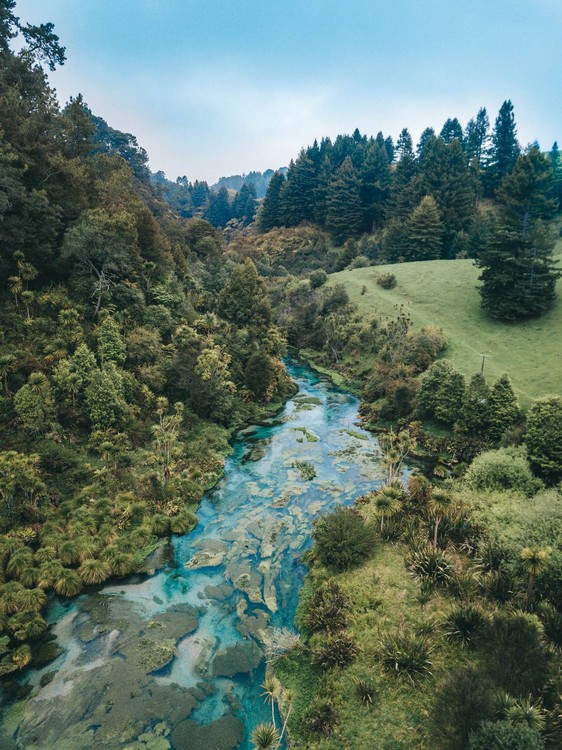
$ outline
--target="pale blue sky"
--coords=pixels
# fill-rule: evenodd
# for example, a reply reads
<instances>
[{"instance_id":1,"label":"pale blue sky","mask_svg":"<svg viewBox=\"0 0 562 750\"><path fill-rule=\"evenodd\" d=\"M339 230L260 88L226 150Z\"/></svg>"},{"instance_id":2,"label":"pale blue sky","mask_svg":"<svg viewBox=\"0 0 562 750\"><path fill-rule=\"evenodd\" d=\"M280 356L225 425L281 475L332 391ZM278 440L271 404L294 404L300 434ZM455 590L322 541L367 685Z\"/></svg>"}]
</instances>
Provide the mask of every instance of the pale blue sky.
<instances>
[{"instance_id":1,"label":"pale blue sky","mask_svg":"<svg viewBox=\"0 0 562 750\"><path fill-rule=\"evenodd\" d=\"M68 62L50 77L62 103L80 91L94 112L119 129L134 133L149 153L152 170L163 169L172 180L179 175L215 181L219 176L282 166L315 138L360 130L371 135L380 130L395 137L405 125L416 139L427 125L440 129L447 116L458 117L463 124L482 106L487 107L492 123L504 98L513 100L520 139L523 144L537 138L544 149L562 138L562 0L261 0L18 0L17 13L23 20L38 23L52 20L67 51Z\"/></svg>"}]
</instances>

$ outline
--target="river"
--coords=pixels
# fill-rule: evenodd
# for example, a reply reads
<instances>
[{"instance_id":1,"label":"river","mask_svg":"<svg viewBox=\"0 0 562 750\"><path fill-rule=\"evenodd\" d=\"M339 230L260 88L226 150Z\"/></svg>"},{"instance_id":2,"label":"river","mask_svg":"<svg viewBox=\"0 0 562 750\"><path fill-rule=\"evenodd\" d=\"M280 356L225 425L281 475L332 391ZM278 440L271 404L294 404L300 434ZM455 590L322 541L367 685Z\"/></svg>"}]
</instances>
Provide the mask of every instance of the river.
<instances>
[{"instance_id":1,"label":"river","mask_svg":"<svg viewBox=\"0 0 562 750\"><path fill-rule=\"evenodd\" d=\"M348 504L380 483L379 453L375 439L357 425L358 400L301 364L291 363L289 369L300 390L277 416L261 426L243 429L236 437L222 480L201 502L196 530L184 537L173 537L166 560L151 574L137 575L82 595L71 601L54 599L47 614L62 654L41 669L30 670L24 678L33 690L7 711L0 732L0 748L13 750L249 750L251 729L272 716L261 695L265 670L262 644L272 628L292 627L305 568L300 557L310 545L313 520L339 503ZM313 465L316 476L306 479L295 462Z\"/></svg>"}]
</instances>

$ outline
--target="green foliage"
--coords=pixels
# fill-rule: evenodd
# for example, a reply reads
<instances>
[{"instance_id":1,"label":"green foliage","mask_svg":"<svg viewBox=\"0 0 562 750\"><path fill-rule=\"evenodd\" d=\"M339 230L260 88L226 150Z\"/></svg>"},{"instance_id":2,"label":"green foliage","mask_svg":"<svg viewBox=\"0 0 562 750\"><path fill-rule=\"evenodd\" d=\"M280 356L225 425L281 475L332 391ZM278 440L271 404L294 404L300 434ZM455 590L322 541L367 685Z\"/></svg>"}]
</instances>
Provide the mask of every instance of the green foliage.
<instances>
[{"instance_id":1,"label":"green foliage","mask_svg":"<svg viewBox=\"0 0 562 750\"><path fill-rule=\"evenodd\" d=\"M484 377L481 373L476 373L472 377L465 392L457 425L461 431L471 434L487 434L490 423L490 389Z\"/></svg>"},{"instance_id":2,"label":"green foliage","mask_svg":"<svg viewBox=\"0 0 562 750\"><path fill-rule=\"evenodd\" d=\"M431 260L441 258L442 246L443 228L439 210L435 201L431 195L426 195L412 212L407 225L405 260Z\"/></svg>"},{"instance_id":3,"label":"green foliage","mask_svg":"<svg viewBox=\"0 0 562 750\"><path fill-rule=\"evenodd\" d=\"M326 283L327 279L327 273L322 269L317 269L310 274L309 279L311 288L314 289L318 288L322 286Z\"/></svg>"},{"instance_id":4,"label":"green foliage","mask_svg":"<svg viewBox=\"0 0 562 750\"><path fill-rule=\"evenodd\" d=\"M445 553L428 545L426 545L412 552L406 562L408 568L414 576L422 582L426 581L433 586L446 586L451 582L453 573L453 567L449 559Z\"/></svg>"},{"instance_id":5,"label":"green foliage","mask_svg":"<svg viewBox=\"0 0 562 750\"><path fill-rule=\"evenodd\" d=\"M430 659L432 650L429 640L425 637L405 632L390 635L382 644L380 654L381 663L386 671L408 679L412 682L431 674L432 663Z\"/></svg>"},{"instance_id":6,"label":"green foliage","mask_svg":"<svg viewBox=\"0 0 562 750\"><path fill-rule=\"evenodd\" d=\"M469 488L480 491L493 491L512 490L524 493L529 496L534 494L540 490L543 483L532 474L527 457L527 452L524 448L504 448L486 452L476 457L465 474L465 480Z\"/></svg>"},{"instance_id":7,"label":"green foliage","mask_svg":"<svg viewBox=\"0 0 562 750\"><path fill-rule=\"evenodd\" d=\"M386 274L381 274L377 276L376 281L377 284L384 289L393 289L397 284L396 276L390 272Z\"/></svg>"},{"instance_id":8,"label":"green foliage","mask_svg":"<svg viewBox=\"0 0 562 750\"><path fill-rule=\"evenodd\" d=\"M336 668L343 669L350 665L356 658L359 652L358 647L350 636L344 630L336 633L330 633L325 636L317 637L312 648L312 653L315 663L321 668L326 670Z\"/></svg>"},{"instance_id":9,"label":"green foliage","mask_svg":"<svg viewBox=\"0 0 562 750\"><path fill-rule=\"evenodd\" d=\"M244 265L239 265L234 268L229 280L220 294L218 308L222 317L239 326L263 328L269 325L271 318L271 310L263 281L259 276L255 266L251 260L247 260Z\"/></svg>"},{"instance_id":10,"label":"green foliage","mask_svg":"<svg viewBox=\"0 0 562 750\"><path fill-rule=\"evenodd\" d=\"M55 416L55 405L52 390L49 382L43 373L32 373L29 378L28 383L20 388L14 397L14 407L24 430L30 433L35 434L46 432Z\"/></svg>"},{"instance_id":11,"label":"green foliage","mask_svg":"<svg viewBox=\"0 0 562 750\"><path fill-rule=\"evenodd\" d=\"M360 192L360 180L350 158L346 157L334 176L328 187L327 198L326 228L333 237L337 244L342 244L345 239L358 233L362 222L362 216Z\"/></svg>"},{"instance_id":12,"label":"green foliage","mask_svg":"<svg viewBox=\"0 0 562 750\"><path fill-rule=\"evenodd\" d=\"M463 646L472 646L474 637L483 625L485 620L482 611L472 604L460 604L449 615L444 624L446 637L450 640L458 643Z\"/></svg>"},{"instance_id":13,"label":"green foliage","mask_svg":"<svg viewBox=\"0 0 562 750\"><path fill-rule=\"evenodd\" d=\"M417 394L418 411L421 416L435 419L437 421L452 425L459 418L466 388L464 378L453 366L448 360L436 360L420 378L420 388Z\"/></svg>"},{"instance_id":14,"label":"green foliage","mask_svg":"<svg viewBox=\"0 0 562 750\"><path fill-rule=\"evenodd\" d=\"M320 562L327 567L337 571L347 570L360 564L369 557L373 550L374 540L372 530L362 517L354 510L342 507L338 507L331 513L320 519L316 524L313 534L315 544L314 551Z\"/></svg>"},{"instance_id":15,"label":"green foliage","mask_svg":"<svg viewBox=\"0 0 562 750\"><path fill-rule=\"evenodd\" d=\"M499 441L503 434L513 428L520 421L521 414L517 400L510 380L508 374L502 374L494 383L492 386L489 399L489 433L492 440Z\"/></svg>"},{"instance_id":16,"label":"green foliage","mask_svg":"<svg viewBox=\"0 0 562 750\"><path fill-rule=\"evenodd\" d=\"M527 726L521 725L514 725L505 720L496 722L486 721L482 723L479 729L470 734L469 750L543 750L544 743L539 733Z\"/></svg>"},{"instance_id":17,"label":"green foliage","mask_svg":"<svg viewBox=\"0 0 562 750\"><path fill-rule=\"evenodd\" d=\"M332 633L342 630L347 626L348 614L351 609L351 601L349 597L337 583L330 581L315 590L313 594L306 602L305 612L301 624L308 633L325 632Z\"/></svg>"},{"instance_id":18,"label":"green foliage","mask_svg":"<svg viewBox=\"0 0 562 750\"><path fill-rule=\"evenodd\" d=\"M535 402L527 415L525 439L529 455L529 459L534 469L549 483L553 484L562 479L562 399L558 396L548 396Z\"/></svg>"}]
</instances>

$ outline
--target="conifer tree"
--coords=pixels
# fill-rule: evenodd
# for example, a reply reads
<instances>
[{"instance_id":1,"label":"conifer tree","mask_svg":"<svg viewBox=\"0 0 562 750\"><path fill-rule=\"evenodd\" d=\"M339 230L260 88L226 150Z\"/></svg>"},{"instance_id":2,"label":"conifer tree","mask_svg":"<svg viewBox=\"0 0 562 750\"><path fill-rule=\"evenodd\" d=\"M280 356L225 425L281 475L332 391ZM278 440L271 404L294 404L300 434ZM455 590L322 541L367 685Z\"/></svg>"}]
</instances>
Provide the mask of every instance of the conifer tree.
<instances>
[{"instance_id":1,"label":"conifer tree","mask_svg":"<svg viewBox=\"0 0 562 750\"><path fill-rule=\"evenodd\" d=\"M389 200L387 206L387 217L398 219L405 220L413 207L405 190L416 173L416 160L411 135L407 129L402 129L396 145L396 153L398 160L396 167L392 176L392 180Z\"/></svg>"},{"instance_id":2,"label":"conifer tree","mask_svg":"<svg viewBox=\"0 0 562 750\"><path fill-rule=\"evenodd\" d=\"M259 215L259 227L262 232L266 232L274 228L282 225L281 210L281 192L285 182L285 178L282 172L276 172L271 178Z\"/></svg>"},{"instance_id":3,"label":"conifer tree","mask_svg":"<svg viewBox=\"0 0 562 750\"><path fill-rule=\"evenodd\" d=\"M483 165L489 139L489 120L486 108L481 108L478 112L476 118L472 118L467 125L464 136L465 151L469 164L474 158L481 169Z\"/></svg>"},{"instance_id":4,"label":"conifer tree","mask_svg":"<svg viewBox=\"0 0 562 750\"><path fill-rule=\"evenodd\" d=\"M389 196L391 177L389 160L385 145L376 141L367 146L366 155L360 169L361 186L360 191L364 215L363 225L366 231L373 231L381 223L385 213L386 204Z\"/></svg>"},{"instance_id":5,"label":"conifer tree","mask_svg":"<svg viewBox=\"0 0 562 750\"><path fill-rule=\"evenodd\" d=\"M460 431L473 435L481 436L486 435L489 429L490 419L490 408L489 404L490 396L490 389L484 377L480 372L472 376L466 391L457 425Z\"/></svg>"},{"instance_id":6,"label":"conifer tree","mask_svg":"<svg viewBox=\"0 0 562 750\"><path fill-rule=\"evenodd\" d=\"M562 160L557 142L555 141L553 144L550 154L550 163L553 173L553 196L559 201L559 208L562 203Z\"/></svg>"},{"instance_id":7,"label":"conifer tree","mask_svg":"<svg viewBox=\"0 0 562 750\"><path fill-rule=\"evenodd\" d=\"M355 235L360 231L362 219L362 212L360 194L360 181L349 156L347 157L336 172L328 190L327 203L328 210L326 220L326 227L339 245L347 238Z\"/></svg>"},{"instance_id":8,"label":"conifer tree","mask_svg":"<svg viewBox=\"0 0 562 750\"><path fill-rule=\"evenodd\" d=\"M534 470L540 474L550 485L562 480L562 399L558 396L548 396L536 401L528 412L525 439L528 450L529 458Z\"/></svg>"},{"instance_id":9,"label":"conifer tree","mask_svg":"<svg viewBox=\"0 0 562 750\"><path fill-rule=\"evenodd\" d=\"M507 374L503 374L494 383L491 389L489 403L489 417L490 425L489 429L490 437L495 441L499 441L503 433L516 424L520 416L520 411L516 397L510 380Z\"/></svg>"},{"instance_id":10,"label":"conifer tree","mask_svg":"<svg viewBox=\"0 0 562 750\"><path fill-rule=\"evenodd\" d=\"M493 194L504 178L514 167L520 154L520 149L517 139L517 133L512 102L508 100L501 105L492 134L486 169L486 185L489 194Z\"/></svg>"},{"instance_id":11,"label":"conifer tree","mask_svg":"<svg viewBox=\"0 0 562 750\"><path fill-rule=\"evenodd\" d=\"M552 256L554 239L544 222L553 216L557 203L552 196L552 171L546 157L533 147L529 153L521 156L511 174L506 177L498 190L499 214L491 233L489 246L483 250L477 262L483 270L479 278L483 283L480 289L483 308L493 317L505 320L514 321L540 316L550 307L555 297L555 284L560 275Z\"/></svg>"},{"instance_id":12,"label":"conifer tree","mask_svg":"<svg viewBox=\"0 0 562 750\"><path fill-rule=\"evenodd\" d=\"M444 124L439 136L448 144L454 139L457 139L461 145L464 145L463 129L458 119L456 118L448 118Z\"/></svg>"},{"instance_id":13,"label":"conifer tree","mask_svg":"<svg viewBox=\"0 0 562 750\"><path fill-rule=\"evenodd\" d=\"M406 234L407 241L406 260L427 260L438 259L441 255L443 240L443 227L439 210L433 197L429 195L424 197L412 213L407 225Z\"/></svg>"},{"instance_id":14,"label":"conifer tree","mask_svg":"<svg viewBox=\"0 0 562 750\"><path fill-rule=\"evenodd\" d=\"M283 222L284 226L296 226L304 221L314 221L314 192L316 185L316 169L312 160L303 148L296 160L291 162L288 170L286 182L282 190L281 199Z\"/></svg>"},{"instance_id":15,"label":"conifer tree","mask_svg":"<svg viewBox=\"0 0 562 750\"><path fill-rule=\"evenodd\" d=\"M211 192L209 196L209 202L206 217L210 224L216 227L224 227L232 217L232 212L227 188L223 186L219 189L218 193Z\"/></svg>"},{"instance_id":16,"label":"conifer tree","mask_svg":"<svg viewBox=\"0 0 562 750\"><path fill-rule=\"evenodd\" d=\"M418 413L423 417L427 417L451 425L457 421L464 398L466 387L463 375L455 369L449 360L436 360L422 376L420 387L417 395L418 407Z\"/></svg>"}]
</instances>

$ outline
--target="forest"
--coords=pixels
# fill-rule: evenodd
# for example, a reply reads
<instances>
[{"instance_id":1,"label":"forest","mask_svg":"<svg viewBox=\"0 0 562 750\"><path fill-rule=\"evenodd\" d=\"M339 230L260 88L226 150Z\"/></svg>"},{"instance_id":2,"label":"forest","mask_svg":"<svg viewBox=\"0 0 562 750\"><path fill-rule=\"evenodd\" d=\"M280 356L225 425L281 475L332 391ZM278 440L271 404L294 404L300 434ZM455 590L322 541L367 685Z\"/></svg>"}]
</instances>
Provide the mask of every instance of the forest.
<instances>
[{"instance_id":1,"label":"forest","mask_svg":"<svg viewBox=\"0 0 562 750\"><path fill-rule=\"evenodd\" d=\"M468 377L458 366L456 343L435 319L416 323L407 304L383 312L383 294L403 284L401 270L410 263L472 262L478 270L478 312L501 333L539 320L548 332L556 329L561 228L562 163L557 146L519 145L513 105L506 99L492 126L484 107L464 126L450 117L439 133L427 127L416 147L406 127L397 139L355 133L313 142L283 169L223 177L214 185L150 172L147 153L134 135L114 129L77 94L61 106L47 75L65 62L65 51L51 23L28 25L16 16L15 0L0 1L0 740L8 750L65 748L318 750L385 748L392 750L555 750L562 745L562 399L558 391L522 402L508 372L491 377L476 365ZM137 629L146 664L126 639L106 659L134 663L134 678L125 677L95 721L83 705L62 722L50 716L33 726L33 711L66 659L57 624L73 611L84 650L138 624L135 606L113 622L106 611L129 584L148 587L156 574L175 582L200 569L213 571L193 600L187 583L166 621L159 609ZM185 656L182 642L211 608L210 599L220 603L222 617L237 615L236 642L201 646L193 685L176 685L165 670ZM243 478L227 498L264 505L232 530L228 506L207 539L203 528L238 470ZM276 566L290 548L294 554L283 575L304 578L296 603ZM196 713L216 692L223 715ZM356 305L348 271L364 272ZM238 674L243 680L222 694L216 684ZM283 439L287 455L271 451ZM351 403L340 426L336 415ZM338 424L336 447L330 421Z\"/></svg>"}]
</instances>

